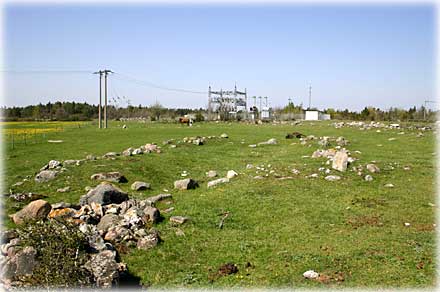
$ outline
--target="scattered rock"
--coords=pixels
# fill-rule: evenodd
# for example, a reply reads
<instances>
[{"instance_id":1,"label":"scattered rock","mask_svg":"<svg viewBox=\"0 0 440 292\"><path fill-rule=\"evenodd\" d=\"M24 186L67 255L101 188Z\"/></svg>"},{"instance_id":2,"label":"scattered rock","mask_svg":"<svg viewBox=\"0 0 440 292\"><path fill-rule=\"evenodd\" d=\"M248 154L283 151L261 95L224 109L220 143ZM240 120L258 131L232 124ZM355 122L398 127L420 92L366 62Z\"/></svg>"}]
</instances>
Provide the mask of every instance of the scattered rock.
<instances>
[{"instance_id":1,"label":"scattered rock","mask_svg":"<svg viewBox=\"0 0 440 292\"><path fill-rule=\"evenodd\" d=\"M373 177L370 175L366 175L364 178L365 181L373 181Z\"/></svg>"},{"instance_id":2,"label":"scattered rock","mask_svg":"<svg viewBox=\"0 0 440 292\"><path fill-rule=\"evenodd\" d=\"M390 183L386 183L388 184L385 184L385 187L389 188L393 188L394 186L394 185Z\"/></svg>"},{"instance_id":3,"label":"scattered rock","mask_svg":"<svg viewBox=\"0 0 440 292\"><path fill-rule=\"evenodd\" d=\"M346 151L337 151L333 159L332 166L333 169L343 172L346 171L348 162L348 155Z\"/></svg>"},{"instance_id":4,"label":"scattered rock","mask_svg":"<svg viewBox=\"0 0 440 292\"><path fill-rule=\"evenodd\" d=\"M272 138L268 140L263 142L258 143L258 145L274 145L278 143L276 139L274 138Z\"/></svg>"},{"instance_id":5,"label":"scattered rock","mask_svg":"<svg viewBox=\"0 0 440 292\"><path fill-rule=\"evenodd\" d=\"M366 167L367 170L372 173L376 173L380 172L380 168L374 164L367 164Z\"/></svg>"},{"instance_id":6,"label":"scattered rock","mask_svg":"<svg viewBox=\"0 0 440 292\"><path fill-rule=\"evenodd\" d=\"M214 180L207 183L207 187L209 188L215 186L219 184L227 183L229 182L229 178L221 178Z\"/></svg>"},{"instance_id":7,"label":"scattered rock","mask_svg":"<svg viewBox=\"0 0 440 292\"><path fill-rule=\"evenodd\" d=\"M319 273L318 273L313 270L309 270L303 273L303 277L307 279L317 279L319 277Z\"/></svg>"},{"instance_id":8,"label":"scattered rock","mask_svg":"<svg viewBox=\"0 0 440 292\"><path fill-rule=\"evenodd\" d=\"M211 170L206 173L206 174L208 178L212 178L217 176L217 172L213 170Z\"/></svg>"},{"instance_id":9,"label":"scattered rock","mask_svg":"<svg viewBox=\"0 0 440 292\"><path fill-rule=\"evenodd\" d=\"M198 183L194 180L190 178L186 178L188 179L179 180L175 181L174 184L174 188L177 189L181 190L194 189L198 187L199 187Z\"/></svg>"},{"instance_id":10,"label":"scattered rock","mask_svg":"<svg viewBox=\"0 0 440 292\"><path fill-rule=\"evenodd\" d=\"M22 209L16 213L12 215L11 216L11 217L15 224L21 224L26 221L29 220L35 220L42 219L46 218L49 213L51 210L51 205L47 202L43 200L35 200L37 201L33 201L27 205Z\"/></svg>"},{"instance_id":11,"label":"scattered rock","mask_svg":"<svg viewBox=\"0 0 440 292\"><path fill-rule=\"evenodd\" d=\"M144 214L144 221L146 222L150 222L155 223L159 221L160 217L160 212L157 208L150 206L148 206L143 210Z\"/></svg>"},{"instance_id":12,"label":"scattered rock","mask_svg":"<svg viewBox=\"0 0 440 292\"><path fill-rule=\"evenodd\" d=\"M93 275L95 279L97 286L101 288L111 288L113 284L118 282L119 278L120 271L123 266L119 263L116 262L116 252L108 250L104 250L97 254L92 254L91 259L85 264L85 268L90 271Z\"/></svg>"},{"instance_id":13,"label":"scattered rock","mask_svg":"<svg viewBox=\"0 0 440 292\"><path fill-rule=\"evenodd\" d=\"M57 189L57 192L63 193L71 191L70 190L70 186L65 186L67 187Z\"/></svg>"},{"instance_id":14,"label":"scattered rock","mask_svg":"<svg viewBox=\"0 0 440 292\"><path fill-rule=\"evenodd\" d=\"M106 173L101 173L93 174L91 177L92 180L101 180L110 182L123 183L127 182L127 179L122 175L118 172L110 172Z\"/></svg>"},{"instance_id":15,"label":"scattered rock","mask_svg":"<svg viewBox=\"0 0 440 292\"><path fill-rule=\"evenodd\" d=\"M186 222L188 219L187 217L179 216L171 216L170 218L170 222L178 224L182 224Z\"/></svg>"},{"instance_id":16,"label":"scattered rock","mask_svg":"<svg viewBox=\"0 0 440 292\"><path fill-rule=\"evenodd\" d=\"M35 176L35 181L39 183L44 182L46 182L55 179L58 174L58 171L52 170L43 170Z\"/></svg>"},{"instance_id":17,"label":"scattered rock","mask_svg":"<svg viewBox=\"0 0 440 292\"><path fill-rule=\"evenodd\" d=\"M222 138L228 138L228 135L225 133L224 133L219 136Z\"/></svg>"},{"instance_id":18,"label":"scattered rock","mask_svg":"<svg viewBox=\"0 0 440 292\"><path fill-rule=\"evenodd\" d=\"M229 170L227 173L227 176L225 176L229 179L231 179L239 175L238 174L238 173L233 170Z\"/></svg>"},{"instance_id":19,"label":"scattered rock","mask_svg":"<svg viewBox=\"0 0 440 292\"><path fill-rule=\"evenodd\" d=\"M137 248L139 249L146 250L150 249L156 246L157 246L160 241L160 238L158 233L156 232L152 232L154 233L149 234L142 238L138 240L137 244Z\"/></svg>"},{"instance_id":20,"label":"scattered rock","mask_svg":"<svg viewBox=\"0 0 440 292\"><path fill-rule=\"evenodd\" d=\"M131 185L131 189L137 191L145 190L150 189L150 184L145 182L137 181L136 181Z\"/></svg>"},{"instance_id":21,"label":"scattered rock","mask_svg":"<svg viewBox=\"0 0 440 292\"><path fill-rule=\"evenodd\" d=\"M160 194L155 196L147 198L146 201L148 204L149 205L153 205L157 202L162 200L165 199L171 198L173 196L170 194Z\"/></svg>"},{"instance_id":22,"label":"scattered rock","mask_svg":"<svg viewBox=\"0 0 440 292\"><path fill-rule=\"evenodd\" d=\"M336 175L329 175L325 177L325 180L330 181L336 181L341 179L341 177Z\"/></svg>"}]
</instances>

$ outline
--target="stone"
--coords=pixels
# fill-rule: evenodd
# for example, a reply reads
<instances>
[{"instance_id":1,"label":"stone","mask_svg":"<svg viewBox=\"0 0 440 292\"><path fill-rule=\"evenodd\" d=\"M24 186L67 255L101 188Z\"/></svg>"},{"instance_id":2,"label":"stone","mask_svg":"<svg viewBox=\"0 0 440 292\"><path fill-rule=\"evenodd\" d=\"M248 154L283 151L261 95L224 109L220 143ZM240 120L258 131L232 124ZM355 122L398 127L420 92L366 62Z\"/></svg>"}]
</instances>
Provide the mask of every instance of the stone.
<instances>
[{"instance_id":1,"label":"stone","mask_svg":"<svg viewBox=\"0 0 440 292\"><path fill-rule=\"evenodd\" d=\"M208 188L213 187L219 184L227 183L229 182L229 178L221 178L214 180L207 183L207 186Z\"/></svg>"},{"instance_id":2,"label":"stone","mask_svg":"<svg viewBox=\"0 0 440 292\"><path fill-rule=\"evenodd\" d=\"M231 179L239 175L238 174L238 173L233 170L229 170L227 173L227 176L225 176L229 179Z\"/></svg>"},{"instance_id":3,"label":"stone","mask_svg":"<svg viewBox=\"0 0 440 292\"><path fill-rule=\"evenodd\" d=\"M54 169L62 165L60 161L54 160L50 160L48 164L48 168L50 169Z\"/></svg>"},{"instance_id":4,"label":"stone","mask_svg":"<svg viewBox=\"0 0 440 292\"><path fill-rule=\"evenodd\" d=\"M43 170L35 176L35 181L39 183L43 182L47 182L51 180L55 179L58 174L58 171L52 170Z\"/></svg>"},{"instance_id":5,"label":"stone","mask_svg":"<svg viewBox=\"0 0 440 292\"><path fill-rule=\"evenodd\" d=\"M164 199L172 198L172 195L170 194L160 194L155 196L147 198L146 201L148 205L154 205L155 203Z\"/></svg>"},{"instance_id":6,"label":"stone","mask_svg":"<svg viewBox=\"0 0 440 292\"><path fill-rule=\"evenodd\" d=\"M143 154L143 150L141 148L137 148L133 150L132 155L138 155Z\"/></svg>"},{"instance_id":7,"label":"stone","mask_svg":"<svg viewBox=\"0 0 440 292\"><path fill-rule=\"evenodd\" d=\"M74 216L76 212L74 209L70 208L61 208L59 209L52 209L48 215L48 217L52 219L55 218L70 218Z\"/></svg>"},{"instance_id":8,"label":"stone","mask_svg":"<svg viewBox=\"0 0 440 292\"><path fill-rule=\"evenodd\" d=\"M128 236L130 232L129 229L123 226L113 226L109 228L105 235L104 240L113 242L117 242L122 240Z\"/></svg>"},{"instance_id":9,"label":"stone","mask_svg":"<svg viewBox=\"0 0 440 292\"><path fill-rule=\"evenodd\" d=\"M366 167L367 170L372 173L376 173L380 172L380 168L374 164L367 164Z\"/></svg>"},{"instance_id":10,"label":"stone","mask_svg":"<svg viewBox=\"0 0 440 292\"><path fill-rule=\"evenodd\" d=\"M121 265L116 262L116 252L108 250L104 250L97 254L92 254L91 259L86 263L84 267L92 273L96 282L97 287L102 288L111 288L113 283L117 283L119 279L119 272Z\"/></svg>"},{"instance_id":11,"label":"stone","mask_svg":"<svg viewBox=\"0 0 440 292\"><path fill-rule=\"evenodd\" d=\"M370 175L366 175L364 178L365 181L373 181L373 177Z\"/></svg>"},{"instance_id":12,"label":"stone","mask_svg":"<svg viewBox=\"0 0 440 292\"><path fill-rule=\"evenodd\" d=\"M386 185L385 183L385 187L389 188L393 188L395 186L391 183L387 183Z\"/></svg>"},{"instance_id":13,"label":"stone","mask_svg":"<svg viewBox=\"0 0 440 292\"><path fill-rule=\"evenodd\" d=\"M330 181L336 181L341 179L341 177L336 175L329 175L325 177L325 180Z\"/></svg>"},{"instance_id":14,"label":"stone","mask_svg":"<svg viewBox=\"0 0 440 292\"><path fill-rule=\"evenodd\" d=\"M17 224L21 224L29 220L37 220L46 218L49 213L51 210L51 205L47 202L43 200L35 200L37 201L33 201L27 205L22 209L16 213L11 216L13 221Z\"/></svg>"},{"instance_id":15,"label":"stone","mask_svg":"<svg viewBox=\"0 0 440 292\"><path fill-rule=\"evenodd\" d=\"M174 181L174 188L177 189L181 190L194 189L198 187L199 186L197 182L194 180L190 178L185 179Z\"/></svg>"},{"instance_id":16,"label":"stone","mask_svg":"<svg viewBox=\"0 0 440 292\"><path fill-rule=\"evenodd\" d=\"M254 144L247 145L251 148L255 148L258 146L255 144Z\"/></svg>"},{"instance_id":17,"label":"stone","mask_svg":"<svg viewBox=\"0 0 440 292\"><path fill-rule=\"evenodd\" d=\"M151 206L147 206L143 211L144 213L144 217L143 217L145 222L149 222L156 223L160 220L160 211L156 208Z\"/></svg>"},{"instance_id":18,"label":"stone","mask_svg":"<svg viewBox=\"0 0 440 292\"><path fill-rule=\"evenodd\" d=\"M258 143L258 145L274 145L278 143L276 139L274 138L272 138L268 140L263 142Z\"/></svg>"},{"instance_id":19,"label":"stone","mask_svg":"<svg viewBox=\"0 0 440 292\"><path fill-rule=\"evenodd\" d=\"M336 152L335 156L334 156L332 164L332 168L341 172L342 172L346 171L348 162L348 154L346 153L347 152L342 150L337 152Z\"/></svg>"},{"instance_id":20,"label":"stone","mask_svg":"<svg viewBox=\"0 0 440 292\"><path fill-rule=\"evenodd\" d=\"M92 161L97 159L96 156L95 156L91 154L90 154L86 156L86 160L92 160Z\"/></svg>"},{"instance_id":21,"label":"stone","mask_svg":"<svg viewBox=\"0 0 440 292\"><path fill-rule=\"evenodd\" d=\"M107 173L101 173L93 174L91 177L92 180L101 180L106 181L119 183L123 183L127 182L127 180L123 175L118 172L109 172Z\"/></svg>"},{"instance_id":22,"label":"stone","mask_svg":"<svg viewBox=\"0 0 440 292\"><path fill-rule=\"evenodd\" d=\"M344 146L348 145L348 139L347 141L344 137L340 136L342 137L338 137L336 140L336 144L339 146Z\"/></svg>"},{"instance_id":23,"label":"stone","mask_svg":"<svg viewBox=\"0 0 440 292\"><path fill-rule=\"evenodd\" d=\"M211 170L206 173L206 174L208 178L212 178L217 176L217 172L213 170Z\"/></svg>"},{"instance_id":24,"label":"stone","mask_svg":"<svg viewBox=\"0 0 440 292\"><path fill-rule=\"evenodd\" d=\"M73 165L77 163L77 160L65 160L63 163L63 165Z\"/></svg>"},{"instance_id":25,"label":"stone","mask_svg":"<svg viewBox=\"0 0 440 292\"><path fill-rule=\"evenodd\" d=\"M316 272L312 270L309 270L303 273L303 277L307 279L317 279L319 277L319 273Z\"/></svg>"},{"instance_id":26,"label":"stone","mask_svg":"<svg viewBox=\"0 0 440 292\"><path fill-rule=\"evenodd\" d=\"M182 224L186 222L188 219L187 217L179 216L171 216L170 218L170 222L178 224Z\"/></svg>"},{"instance_id":27,"label":"stone","mask_svg":"<svg viewBox=\"0 0 440 292\"><path fill-rule=\"evenodd\" d=\"M91 190L85 195L80 198L80 205L85 205L94 202L104 205L110 204L112 203L119 204L129 199L128 194L123 192L123 191L111 184L106 182L103 182Z\"/></svg>"},{"instance_id":28,"label":"stone","mask_svg":"<svg viewBox=\"0 0 440 292\"><path fill-rule=\"evenodd\" d=\"M132 153L134 149L130 147L130 148L127 149L122 152L122 155L125 156L132 156Z\"/></svg>"},{"instance_id":29,"label":"stone","mask_svg":"<svg viewBox=\"0 0 440 292\"><path fill-rule=\"evenodd\" d=\"M65 186L67 187L57 189L57 192L63 193L68 192L70 191L70 187L69 186Z\"/></svg>"},{"instance_id":30,"label":"stone","mask_svg":"<svg viewBox=\"0 0 440 292\"><path fill-rule=\"evenodd\" d=\"M107 158L113 158L120 155L119 153L115 152L109 152L103 155L105 156L102 157Z\"/></svg>"},{"instance_id":31,"label":"stone","mask_svg":"<svg viewBox=\"0 0 440 292\"><path fill-rule=\"evenodd\" d=\"M151 188L149 187L151 187L149 183L144 182L140 181L136 181L131 185L131 189L137 191L146 190Z\"/></svg>"},{"instance_id":32,"label":"stone","mask_svg":"<svg viewBox=\"0 0 440 292\"><path fill-rule=\"evenodd\" d=\"M2 282L9 282L24 276L31 276L35 267L38 263L36 257L37 251L33 247L27 246L15 253L5 259L1 266Z\"/></svg>"},{"instance_id":33,"label":"stone","mask_svg":"<svg viewBox=\"0 0 440 292\"><path fill-rule=\"evenodd\" d=\"M219 136L222 138L228 138L228 135L225 133L224 133Z\"/></svg>"},{"instance_id":34,"label":"stone","mask_svg":"<svg viewBox=\"0 0 440 292\"><path fill-rule=\"evenodd\" d=\"M143 250L147 250L153 248L158 245L159 241L160 243L160 238L158 233L156 232L149 234L139 239L137 243L137 248Z\"/></svg>"}]
</instances>

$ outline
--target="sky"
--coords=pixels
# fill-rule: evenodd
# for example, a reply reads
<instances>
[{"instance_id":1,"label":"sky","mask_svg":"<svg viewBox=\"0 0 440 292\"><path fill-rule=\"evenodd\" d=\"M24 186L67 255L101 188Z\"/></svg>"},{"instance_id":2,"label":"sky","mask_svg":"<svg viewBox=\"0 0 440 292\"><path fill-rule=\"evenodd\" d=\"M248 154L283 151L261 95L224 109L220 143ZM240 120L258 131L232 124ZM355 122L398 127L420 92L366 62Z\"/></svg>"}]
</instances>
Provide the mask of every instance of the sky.
<instances>
[{"instance_id":1,"label":"sky","mask_svg":"<svg viewBox=\"0 0 440 292\"><path fill-rule=\"evenodd\" d=\"M91 73L101 69L109 69L116 72L108 77L108 99L120 97L119 106L126 106L127 100L133 105L150 105L157 102L167 107L195 108L206 107L208 86L215 90L233 90L235 83L240 91L246 89L249 96L267 96L271 107L285 106L290 97L294 103L308 105L308 86L312 85L312 106L322 109L327 108L359 110L367 106L384 108L420 106L427 100L435 100L435 7L429 4L417 5L306 5L302 4L258 5L164 5L154 4L114 5L61 5L9 4L4 7L4 66L2 74L5 88L2 106L17 106L58 101L73 101L97 104L99 100L99 77ZM195 93L166 90L150 86L151 84L174 89L187 89Z\"/></svg>"}]
</instances>

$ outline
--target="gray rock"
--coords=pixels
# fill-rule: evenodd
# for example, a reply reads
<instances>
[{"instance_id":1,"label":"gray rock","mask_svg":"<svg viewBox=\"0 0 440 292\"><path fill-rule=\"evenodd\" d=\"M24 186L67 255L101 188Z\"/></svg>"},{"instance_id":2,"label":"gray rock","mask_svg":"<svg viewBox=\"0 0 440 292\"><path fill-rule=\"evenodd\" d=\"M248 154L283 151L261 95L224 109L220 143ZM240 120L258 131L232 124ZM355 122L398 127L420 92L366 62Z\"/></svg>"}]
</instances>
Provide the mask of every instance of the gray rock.
<instances>
[{"instance_id":1,"label":"gray rock","mask_svg":"<svg viewBox=\"0 0 440 292\"><path fill-rule=\"evenodd\" d=\"M43 170L35 176L35 181L39 183L43 182L47 182L51 180L55 179L58 174L58 171L52 170Z\"/></svg>"},{"instance_id":2,"label":"gray rock","mask_svg":"<svg viewBox=\"0 0 440 292\"><path fill-rule=\"evenodd\" d=\"M160 238L157 232L146 235L137 241L137 247L138 249L147 250L153 248L158 245L159 241L160 243Z\"/></svg>"},{"instance_id":3,"label":"gray rock","mask_svg":"<svg viewBox=\"0 0 440 292\"><path fill-rule=\"evenodd\" d=\"M102 205L113 204L111 203L119 204L129 199L128 194L123 192L123 191L111 184L106 182L103 182L93 189L91 190L85 195L80 198L80 205L84 205L89 204L92 202L98 203Z\"/></svg>"},{"instance_id":4,"label":"gray rock","mask_svg":"<svg viewBox=\"0 0 440 292\"><path fill-rule=\"evenodd\" d=\"M57 192L66 193L64 192L69 192L70 190L70 186L65 186L67 187L57 189Z\"/></svg>"},{"instance_id":5,"label":"gray rock","mask_svg":"<svg viewBox=\"0 0 440 292\"><path fill-rule=\"evenodd\" d=\"M95 279L96 283L99 288L108 288L112 287L112 284L116 284L119 280L119 272L121 265L116 262L116 254L114 251L106 250L97 254L93 254L90 260L85 264L85 268L90 271L93 275Z\"/></svg>"},{"instance_id":6,"label":"gray rock","mask_svg":"<svg viewBox=\"0 0 440 292\"><path fill-rule=\"evenodd\" d=\"M336 141L337 145L340 146L344 146L348 145L348 140L347 140L343 137L341 136L337 138Z\"/></svg>"},{"instance_id":7,"label":"gray rock","mask_svg":"<svg viewBox=\"0 0 440 292\"><path fill-rule=\"evenodd\" d=\"M130 147L130 148L127 149L122 152L122 155L125 156L131 156L134 149Z\"/></svg>"},{"instance_id":8,"label":"gray rock","mask_svg":"<svg viewBox=\"0 0 440 292\"><path fill-rule=\"evenodd\" d=\"M229 170L227 173L226 177L229 179L231 179L239 175L238 174L238 173L233 170Z\"/></svg>"},{"instance_id":9,"label":"gray rock","mask_svg":"<svg viewBox=\"0 0 440 292\"><path fill-rule=\"evenodd\" d=\"M268 140L263 142L258 143L258 145L274 145L278 143L276 139L274 138L272 138Z\"/></svg>"},{"instance_id":10,"label":"gray rock","mask_svg":"<svg viewBox=\"0 0 440 292\"><path fill-rule=\"evenodd\" d=\"M113 182L119 183L123 183L127 182L127 180L123 175L118 172L109 172L107 173L101 173L93 174L91 177L92 180L99 180Z\"/></svg>"},{"instance_id":11,"label":"gray rock","mask_svg":"<svg viewBox=\"0 0 440 292\"><path fill-rule=\"evenodd\" d=\"M38 264L36 260L37 251L32 247L27 246L10 257L7 257L4 263L2 263L1 267L2 281L11 281L20 277L32 275L34 267Z\"/></svg>"},{"instance_id":12,"label":"gray rock","mask_svg":"<svg viewBox=\"0 0 440 292\"><path fill-rule=\"evenodd\" d=\"M66 160L62 163L65 165L73 165L77 163L77 160Z\"/></svg>"},{"instance_id":13,"label":"gray rock","mask_svg":"<svg viewBox=\"0 0 440 292\"><path fill-rule=\"evenodd\" d=\"M141 148L137 148L133 150L132 155L138 155L143 154L143 150Z\"/></svg>"},{"instance_id":14,"label":"gray rock","mask_svg":"<svg viewBox=\"0 0 440 292\"><path fill-rule=\"evenodd\" d=\"M33 201L27 205L22 209L16 213L12 215L11 216L12 220L17 224L21 224L29 220L37 220L46 218L49 213L50 213L51 209L51 205L47 202L43 200L35 200L37 201Z\"/></svg>"},{"instance_id":15,"label":"gray rock","mask_svg":"<svg viewBox=\"0 0 440 292\"><path fill-rule=\"evenodd\" d=\"M50 169L54 169L58 167L62 166L61 162L56 160L51 160L50 162L49 160L48 167Z\"/></svg>"},{"instance_id":16,"label":"gray rock","mask_svg":"<svg viewBox=\"0 0 440 292\"><path fill-rule=\"evenodd\" d=\"M341 179L341 177L336 175L330 175L328 176L327 177L326 175L325 180L330 181L336 181Z\"/></svg>"},{"instance_id":17,"label":"gray rock","mask_svg":"<svg viewBox=\"0 0 440 292\"><path fill-rule=\"evenodd\" d=\"M380 168L374 164L367 164L366 167L367 170L372 173L376 173L380 172Z\"/></svg>"},{"instance_id":18,"label":"gray rock","mask_svg":"<svg viewBox=\"0 0 440 292\"><path fill-rule=\"evenodd\" d=\"M103 155L105 156L102 157L107 158L113 158L120 155L119 153L115 152L109 152Z\"/></svg>"},{"instance_id":19,"label":"gray rock","mask_svg":"<svg viewBox=\"0 0 440 292\"><path fill-rule=\"evenodd\" d=\"M198 184L194 179L188 178L186 179L178 180L174 182L174 188L177 189L183 190L194 189L200 186Z\"/></svg>"},{"instance_id":20,"label":"gray rock","mask_svg":"<svg viewBox=\"0 0 440 292\"><path fill-rule=\"evenodd\" d=\"M222 138L228 138L228 135L225 133L224 133L219 136Z\"/></svg>"},{"instance_id":21,"label":"gray rock","mask_svg":"<svg viewBox=\"0 0 440 292\"><path fill-rule=\"evenodd\" d=\"M155 196L147 198L146 201L147 205L154 205L155 203L164 199L172 198L172 195L170 194L160 194Z\"/></svg>"},{"instance_id":22,"label":"gray rock","mask_svg":"<svg viewBox=\"0 0 440 292\"><path fill-rule=\"evenodd\" d=\"M373 181L373 177L370 175L366 175L364 178L365 181Z\"/></svg>"},{"instance_id":23,"label":"gray rock","mask_svg":"<svg viewBox=\"0 0 440 292\"><path fill-rule=\"evenodd\" d=\"M160 212L157 208L149 206L148 206L143 210L144 214L144 218L143 216L145 222L149 222L156 223L159 221L160 217Z\"/></svg>"},{"instance_id":24,"label":"gray rock","mask_svg":"<svg viewBox=\"0 0 440 292\"><path fill-rule=\"evenodd\" d=\"M170 222L178 224L182 224L186 222L188 219L187 217L179 216L171 216L170 218Z\"/></svg>"},{"instance_id":25,"label":"gray rock","mask_svg":"<svg viewBox=\"0 0 440 292\"><path fill-rule=\"evenodd\" d=\"M214 180L207 183L207 186L208 188L213 187L219 184L227 183L229 182L229 178L221 178Z\"/></svg>"},{"instance_id":26,"label":"gray rock","mask_svg":"<svg viewBox=\"0 0 440 292\"><path fill-rule=\"evenodd\" d=\"M103 216L97 225L98 232L99 231L103 233L103 234L107 232L109 228L117 225L121 219L118 215L112 214L107 214Z\"/></svg>"},{"instance_id":27,"label":"gray rock","mask_svg":"<svg viewBox=\"0 0 440 292\"><path fill-rule=\"evenodd\" d=\"M206 174L208 178L212 178L217 176L217 172L213 170L211 170L206 173Z\"/></svg>"},{"instance_id":28,"label":"gray rock","mask_svg":"<svg viewBox=\"0 0 440 292\"><path fill-rule=\"evenodd\" d=\"M145 182L137 181L136 181L131 185L131 189L137 191L145 190L150 189L150 184Z\"/></svg>"},{"instance_id":29,"label":"gray rock","mask_svg":"<svg viewBox=\"0 0 440 292\"><path fill-rule=\"evenodd\" d=\"M336 153L333 159L332 166L333 169L343 172L346 171L348 162L348 154L346 153L347 152L342 150L337 152Z\"/></svg>"}]
</instances>

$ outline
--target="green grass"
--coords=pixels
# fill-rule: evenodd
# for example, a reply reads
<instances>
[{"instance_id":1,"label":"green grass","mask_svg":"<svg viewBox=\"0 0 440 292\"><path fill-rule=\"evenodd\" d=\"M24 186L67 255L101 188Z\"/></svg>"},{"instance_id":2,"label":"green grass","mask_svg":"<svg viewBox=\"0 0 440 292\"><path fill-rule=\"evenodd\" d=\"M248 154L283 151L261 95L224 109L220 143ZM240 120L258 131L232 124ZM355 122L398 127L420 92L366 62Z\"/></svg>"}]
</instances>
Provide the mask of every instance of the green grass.
<instances>
[{"instance_id":1,"label":"green grass","mask_svg":"<svg viewBox=\"0 0 440 292\"><path fill-rule=\"evenodd\" d=\"M164 214L165 220L157 225L164 241L155 249L144 251L134 249L122 256L132 273L141 278L143 284L153 287L279 287L433 287L435 283L435 230L431 227L435 220L435 208L428 203L435 203L435 135L430 131L420 138L416 137L417 131L404 130L405 135L398 135L399 130L361 131L356 128L335 129L327 122L304 123L298 126L286 125L253 125L230 123L199 123L190 128L175 124L149 124L127 123L128 129L121 129L122 122L111 122L109 129L100 130L91 124L75 127L66 127L63 132L47 133L45 139L62 139L63 143L56 144L43 141L13 147L5 140L4 185L8 188L28 175L33 175L51 159L63 160L85 158L86 154L102 155L110 151L118 151L152 142L162 146L163 153L89 162L77 167L71 167L51 183L35 184L33 178L21 186L12 188L14 192L32 192L46 195L49 202L76 202L85 192L83 188L97 184L89 179L93 173L104 171L121 171L130 182L118 185L133 197L144 198L161 193L167 188L173 195L173 213ZM353 172L342 173L340 182L327 182L317 168L325 166L325 159L302 158L320 147L314 142L311 147L302 145L296 140L285 140L285 134L294 131L317 136L343 136L351 142L347 149L362 151L352 155L360 159L354 165L365 164L374 160L381 169L372 182L366 182ZM180 145L174 149L161 145L163 140L199 135L219 135L225 131L230 139L212 139L202 146ZM255 165L268 164L280 175L294 176L289 169L296 168L302 172L292 180L278 180L272 177L255 181L255 169L246 170L247 163ZM229 183L207 190L205 172L212 169L224 176L231 168L240 174ZM201 184L199 189L187 191L175 191L171 188L184 169ZM302 273L310 269L331 276L339 272L343 274L344 280L325 283L303 279ZM209 275L228 262L238 264L239 273L209 281ZM189 216L191 220L180 227L186 236L175 236L176 227L169 225L168 218L173 215ZM136 180L151 182L152 190L137 193L130 190L131 182ZM247 146L275 137L280 144L253 148ZM23 206L5 200L6 215ZM223 211L229 211L230 215L220 231L218 225ZM71 185L70 193L57 193L55 189ZM311 173L320 173L318 180L304 178ZM395 188L384 188L385 183L393 183ZM5 225L14 226L5 215ZM403 170L404 165L412 166L410 171ZM170 206L162 203L158 207L164 209ZM411 223L411 227L404 227L405 222ZM391 163L395 170L387 169Z\"/></svg>"}]
</instances>

